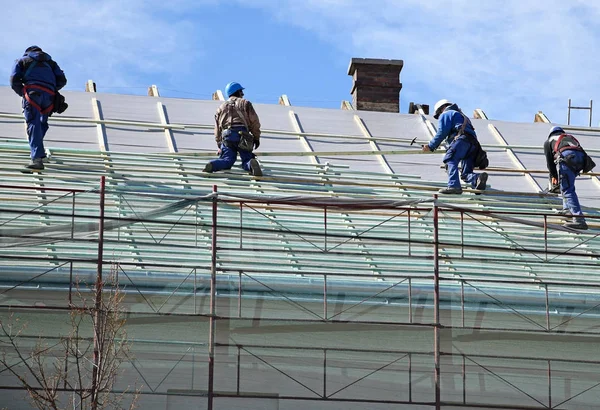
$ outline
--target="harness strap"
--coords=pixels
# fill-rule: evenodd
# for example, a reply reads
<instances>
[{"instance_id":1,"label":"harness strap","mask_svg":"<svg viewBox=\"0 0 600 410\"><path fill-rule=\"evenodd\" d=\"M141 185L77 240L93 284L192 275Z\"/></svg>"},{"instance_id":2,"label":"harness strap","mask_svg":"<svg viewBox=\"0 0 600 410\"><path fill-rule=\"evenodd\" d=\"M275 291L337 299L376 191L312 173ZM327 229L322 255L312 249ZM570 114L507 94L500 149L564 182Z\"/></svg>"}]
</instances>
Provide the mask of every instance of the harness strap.
<instances>
[{"instance_id":1,"label":"harness strap","mask_svg":"<svg viewBox=\"0 0 600 410\"><path fill-rule=\"evenodd\" d=\"M30 84L28 85L24 85L23 89L24 91L23 95L26 100L43 115L49 114L54 108L54 98L50 105L46 109L42 109L37 103L30 98L28 94L28 90L33 89L39 90L45 92L54 97L56 92L46 87L40 85L34 84Z\"/></svg>"}]
</instances>

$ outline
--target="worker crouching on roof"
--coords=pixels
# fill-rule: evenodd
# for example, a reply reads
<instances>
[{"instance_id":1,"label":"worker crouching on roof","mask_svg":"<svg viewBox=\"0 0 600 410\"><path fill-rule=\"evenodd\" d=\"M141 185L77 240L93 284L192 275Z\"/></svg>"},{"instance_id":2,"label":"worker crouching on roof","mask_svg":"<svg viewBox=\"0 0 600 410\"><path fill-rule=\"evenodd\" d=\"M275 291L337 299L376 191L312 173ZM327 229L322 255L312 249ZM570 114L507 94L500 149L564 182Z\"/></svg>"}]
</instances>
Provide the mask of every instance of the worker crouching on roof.
<instances>
[{"instance_id":1,"label":"worker crouching on roof","mask_svg":"<svg viewBox=\"0 0 600 410\"><path fill-rule=\"evenodd\" d=\"M55 93L66 85L67 80L63 71L55 61L37 45L26 48L24 55L16 61L11 73L10 79L11 87L19 96L23 97L22 104L24 116L27 124L27 131L31 152L31 161L26 167L32 169L44 169L43 160L46 156L43 140L48 129L48 118L54 110Z\"/></svg>"},{"instance_id":2,"label":"worker crouching on roof","mask_svg":"<svg viewBox=\"0 0 600 410\"><path fill-rule=\"evenodd\" d=\"M242 168L255 176L262 176L262 171L259 164L252 151L260 146L260 122L251 102L243 98L243 88L238 82L230 82L225 89L228 99L218 109L215 115L215 126L214 130L215 140L219 148L219 158L211 161L204 167L204 172L214 172L231 168L235 162L239 153L242 163Z\"/></svg>"},{"instance_id":3,"label":"worker crouching on roof","mask_svg":"<svg viewBox=\"0 0 600 410\"><path fill-rule=\"evenodd\" d=\"M553 185L559 184L563 200L563 208L559 213L564 216L573 216L572 222L567 222L563 226L571 228L584 230L589 228L588 227L582 212L578 197L575 191L575 180L581 171L587 172L591 170L595 164L591 160L587 155L577 140L571 135L566 133L561 127L556 126L551 129L548 137L544 144L544 152L547 162L547 166Z\"/></svg>"},{"instance_id":4,"label":"worker crouching on roof","mask_svg":"<svg viewBox=\"0 0 600 410\"><path fill-rule=\"evenodd\" d=\"M477 155L481 148L471 121L462 112L456 104L444 99L435 103L434 112L434 118L439 120L437 133L428 144L422 146L423 152L433 152L445 139L450 145L442 161L447 165L448 173L448 188L439 189L439 193L446 194L462 194L462 189L460 179L470 184L473 189L485 190L488 176L485 172L478 174L473 172ZM462 161L462 165L459 179L459 165Z\"/></svg>"}]
</instances>

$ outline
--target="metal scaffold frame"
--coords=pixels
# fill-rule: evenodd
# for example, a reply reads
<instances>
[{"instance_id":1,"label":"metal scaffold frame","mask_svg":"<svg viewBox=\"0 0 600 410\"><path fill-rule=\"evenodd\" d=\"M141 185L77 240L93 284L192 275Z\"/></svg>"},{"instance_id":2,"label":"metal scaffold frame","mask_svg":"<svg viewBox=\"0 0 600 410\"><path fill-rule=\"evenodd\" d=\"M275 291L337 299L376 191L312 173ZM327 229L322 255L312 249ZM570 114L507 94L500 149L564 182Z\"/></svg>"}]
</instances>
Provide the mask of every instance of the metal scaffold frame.
<instances>
[{"instance_id":1,"label":"metal scaffold frame","mask_svg":"<svg viewBox=\"0 0 600 410\"><path fill-rule=\"evenodd\" d=\"M245 392L242 375L253 370L241 362L249 360L297 384L306 394L277 394L277 400L289 400L420 405L440 409L451 406L523 409L562 408L577 397L600 386L600 382L585 390L557 397L557 380L567 383L558 366L598 366L600 362L539 354L535 357L499 351L494 354L472 353L445 345L447 334L528 334L537 337L600 337L600 333L588 318L595 320L600 312L600 280L569 280L541 272L525 277L508 273L512 263L550 269L576 265L583 269L596 269L598 256L586 246L598 236L594 232L571 244L558 243L556 234L570 235L569 231L549 222L547 214L518 211L493 212L447 204L436 198L398 202L326 200L286 198L235 197L214 192L202 197L157 196L180 214L162 220L159 213L136 211L123 216L119 198L141 194L108 190L103 176L98 189L89 191L46 188L47 200L36 208L24 212L0 206L0 213L11 215L0 224L1 237L30 244L71 242L83 246L96 244L96 256L83 257L2 255L3 287L0 296L9 297L17 291L26 296L49 283L64 296L54 303L18 304L19 310L67 311L74 308L71 299L76 276L99 288L121 285L128 295L142 298L142 303L127 305L131 314L164 320L187 318L208 323L207 334L196 334L197 340L207 337L207 341L148 340L139 343L183 346L184 351L161 382L141 393L156 395L167 376L189 356L204 356L195 349L207 349L207 391L195 394L206 399L208 409L218 408L217 401L223 398L264 398L264 394ZM233 321L257 321L267 324L289 323L307 328L322 326L380 326L431 332L432 349L375 349L256 343L219 338L220 331ZM407 376L406 396L402 399L344 396L348 389L390 372ZM534 404L518 406L472 399L468 381L473 374L489 376ZM177 263L147 259L144 247L165 246L168 254L183 244L169 241L169 236L181 236L186 228L195 238L188 251L197 252L207 246L205 258ZM387 361L365 364L365 374L343 385L330 386L328 373L340 371L341 356L350 354L387 357ZM296 247L293 258L307 258L303 269L292 271L287 266L261 265L261 252L276 260L278 253L289 253L278 245L268 245L273 232L280 242L294 238L306 247ZM312 388L293 374L294 365L283 361L289 352L308 352L309 361L323 380L322 390ZM547 395L543 400L511 380L510 374L525 363L531 363L530 375L547 375ZM135 259L106 254L122 245L129 246L130 236L114 236L123 226L139 226L153 241L136 240ZM354 213L355 218L365 212L378 217L378 223L345 233L335 229L335 213ZM317 221L301 230L296 223L261 212L262 208L285 210L292 207ZM232 361L237 374L234 391L221 388L215 372L220 361ZM57 227L49 224L40 229L9 228L13 223L42 214L65 222ZM497 221L537 231L544 241L527 242L523 232L513 236L497 228ZM10 265L45 262L55 265L29 277L10 273ZM506 241L506 247L482 242L465 232L477 227ZM408 258L422 270L412 272L384 267L393 258ZM487 264L508 269L496 276L469 272L469 264ZM463 385L452 389L461 400L448 399L443 382L457 376ZM267 313L247 308L257 296L260 303L288 307ZM103 270L116 263L121 281L104 283ZM161 291L159 272L181 272L169 281L176 284ZM567 311L563 309L575 301L569 294L586 295L586 305ZM373 245L367 260L350 246L356 243ZM187 218L189 210L204 211L209 223ZM131 366L143 381L149 377L133 358ZM0 303L2 313L15 309L14 301ZM490 361L515 362L517 367L490 365ZM41 209L62 201L66 204L63 210ZM235 252L254 252L256 260L236 256ZM326 259L340 259L340 268L332 269ZM149 280L135 271L141 268L153 272ZM257 239L265 248L246 245L250 238ZM372 315L371 309L384 309L390 316ZM25 192L36 188L13 186L2 187ZM391 223L396 235L387 235L383 229ZM68 275L58 282L59 272L68 266ZM321 267L310 263L312 256L324 261ZM498 324L494 316L514 318ZM422 381L431 381L431 389L423 390ZM360 273L365 265L376 274ZM269 220L268 226L256 222L255 218ZM4 385L0 388L13 391L19 387ZM492 315L487 323L479 315ZM421 374L415 386L414 372Z\"/></svg>"}]
</instances>

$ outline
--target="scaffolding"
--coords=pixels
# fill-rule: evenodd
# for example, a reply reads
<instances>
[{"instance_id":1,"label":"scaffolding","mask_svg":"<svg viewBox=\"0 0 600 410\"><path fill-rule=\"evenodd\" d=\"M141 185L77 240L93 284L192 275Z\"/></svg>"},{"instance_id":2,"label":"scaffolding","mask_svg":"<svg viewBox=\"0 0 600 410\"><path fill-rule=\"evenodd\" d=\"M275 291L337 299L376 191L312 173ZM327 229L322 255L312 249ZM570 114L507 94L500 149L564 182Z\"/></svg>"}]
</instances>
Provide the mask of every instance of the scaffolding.
<instances>
[{"instance_id":1,"label":"scaffolding","mask_svg":"<svg viewBox=\"0 0 600 410\"><path fill-rule=\"evenodd\" d=\"M94 190L46 188L38 206L25 210L8 202L0 206L0 236L1 314L5 319L10 311L33 324L29 337L36 338L36 316L56 314L58 319L49 319L56 329L46 329L45 338L59 337L61 316L73 308L73 283L122 289L135 356L126 364L116 392L136 379L141 385L143 408L173 408L179 406L213 409L242 407L267 408L397 408L398 404L420 408L558 409L581 408L597 402L598 362L594 359L599 332L596 325L600 307L597 233L576 234L560 226L554 213L537 209L484 209L450 203L436 196L382 199L236 194L213 191L199 193L137 191L116 186L107 188L104 177ZM41 193L37 188L3 185L0 194L16 201ZM19 384L0 370L1 395L18 394ZM117 279L105 283L110 266L117 266ZM504 204L534 201L514 196L504 200Z\"/></svg>"}]
</instances>

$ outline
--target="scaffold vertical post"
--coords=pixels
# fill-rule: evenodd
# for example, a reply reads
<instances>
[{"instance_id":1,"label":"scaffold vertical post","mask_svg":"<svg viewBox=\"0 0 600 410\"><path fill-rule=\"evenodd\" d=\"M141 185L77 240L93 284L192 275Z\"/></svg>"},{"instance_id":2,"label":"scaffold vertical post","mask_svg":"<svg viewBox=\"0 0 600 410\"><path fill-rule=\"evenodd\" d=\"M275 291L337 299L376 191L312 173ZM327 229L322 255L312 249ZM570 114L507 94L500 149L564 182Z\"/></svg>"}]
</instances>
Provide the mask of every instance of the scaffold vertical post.
<instances>
[{"instance_id":1,"label":"scaffold vertical post","mask_svg":"<svg viewBox=\"0 0 600 410\"><path fill-rule=\"evenodd\" d=\"M212 213L212 225L211 256L211 269L210 292L210 307L209 330L209 358L208 369L209 373L208 378L208 403L207 410L213 410L214 380L215 341L216 324L215 317L216 295L216 265L217 255L216 251L217 245L217 186L213 184Z\"/></svg>"},{"instance_id":2,"label":"scaffold vertical post","mask_svg":"<svg viewBox=\"0 0 600 410\"><path fill-rule=\"evenodd\" d=\"M327 208L325 205L323 209L324 211L324 247L326 253L327 251Z\"/></svg>"},{"instance_id":3,"label":"scaffold vertical post","mask_svg":"<svg viewBox=\"0 0 600 410\"><path fill-rule=\"evenodd\" d=\"M409 393L408 391L409 402L412 402L412 353L408 352L408 385Z\"/></svg>"},{"instance_id":4,"label":"scaffold vertical post","mask_svg":"<svg viewBox=\"0 0 600 410\"><path fill-rule=\"evenodd\" d=\"M240 202L240 227L239 232L240 230L239 237L239 248L242 249L243 247L243 202Z\"/></svg>"},{"instance_id":5,"label":"scaffold vertical post","mask_svg":"<svg viewBox=\"0 0 600 410\"><path fill-rule=\"evenodd\" d=\"M551 361L549 360L547 361L548 369L547 367L548 383L548 408L553 408L552 405L552 387L551 368Z\"/></svg>"},{"instance_id":6,"label":"scaffold vertical post","mask_svg":"<svg viewBox=\"0 0 600 410\"><path fill-rule=\"evenodd\" d=\"M462 385L463 389L462 396L463 404L466 404L466 360L464 354L462 356Z\"/></svg>"},{"instance_id":7,"label":"scaffold vertical post","mask_svg":"<svg viewBox=\"0 0 600 410\"><path fill-rule=\"evenodd\" d=\"M460 226L461 244L461 258L464 258L464 213L461 209L460 214Z\"/></svg>"},{"instance_id":8,"label":"scaffold vertical post","mask_svg":"<svg viewBox=\"0 0 600 410\"><path fill-rule=\"evenodd\" d=\"M242 272L241 270L237 273L239 274L238 279L238 318L241 318L242 302Z\"/></svg>"},{"instance_id":9,"label":"scaffold vertical post","mask_svg":"<svg viewBox=\"0 0 600 410\"><path fill-rule=\"evenodd\" d=\"M543 223L544 229L544 241L545 257L545 261L548 262L548 225L547 215L544 215L544 225Z\"/></svg>"},{"instance_id":10,"label":"scaffold vertical post","mask_svg":"<svg viewBox=\"0 0 600 410\"><path fill-rule=\"evenodd\" d=\"M408 255L410 258L411 254L411 211L412 210L408 209L408 229L407 227L408 233Z\"/></svg>"},{"instance_id":11,"label":"scaffold vertical post","mask_svg":"<svg viewBox=\"0 0 600 410\"><path fill-rule=\"evenodd\" d=\"M439 253L439 228L438 223L439 221L438 196L437 193L434 197L433 219L434 237L434 253L433 257L434 267L434 369L435 401L435 406L436 410L441 410L441 405L440 371L440 322L439 299L439 261L438 257Z\"/></svg>"},{"instance_id":12,"label":"scaffold vertical post","mask_svg":"<svg viewBox=\"0 0 600 410\"><path fill-rule=\"evenodd\" d=\"M323 318L326 322L328 319L328 308L327 303L328 305L327 298L328 300L327 287L327 276L325 273L324 277L323 302L324 305L323 309L324 309L323 314Z\"/></svg>"},{"instance_id":13,"label":"scaffold vertical post","mask_svg":"<svg viewBox=\"0 0 600 410\"><path fill-rule=\"evenodd\" d=\"M550 331L550 317L549 312L550 314L549 303L549 295L548 286L549 285L545 284L545 297L546 313L546 330Z\"/></svg>"},{"instance_id":14,"label":"scaffold vertical post","mask_svg":"<svg viewBox=\"0 0 600 410\"><path fill-rule=\"evenodd\" d=\"M410 277L408 277L408 298L409 308L409 323L413 323L412 301L412 281Z\"/></svg>"},{"instance_id":15,"label":"scaffold vertical post","mask_svg":"<svg viewBox=\"0 0 600 410\"><path fill-rule=\"evenodd\" d=\"M241 372L241 348L238 344L237 349L237 368L236 391L236 395L240 395Z\"/></svg>"},{"instance_id":16,"label":"scaffold vertical post","mask_svg":"<svg viewBox=\"0 0 600 410\"><path fill-rule=\"evenodd\" d=\"M323 399L327 398L327 349L324 349L323 352Z\"/></svg>"},{"instance_id":17,"label":"scaffold vertical post","mask_svg":"<svg viewBox=\"0 0 600 410\"><path fill-rule=\"evenodd\" d=\"M71 226L70 239L73 240L74 238L75 211L75 193L73 190L72 195L72 205ZM73 262L71 259L70 264L70 271L69 290L68 299L70 308L72 305L72 296L73 274Z\"/></svg>"},{"instance_id":18,"label":"scaffold vertical post","mask_svg":"<svg viewBox=\"0 0 600 410\"><path fill-rule=\"evenodd\" d=\"M98 239L97 266L97 273L95 291L94 328L93 345L94 345L93 360L91 398L91 409L97 409L98 405L98 397L97 393L100 361L100 345L99 335L102 326L103 316L101 312L102 302L102 289L103 285L102 281L103 261L103 241L105 206L105 175L100 178L99 203L99 216Z\"/></svg>"},{"instance_id":19,"label":"scaffold vertical post","mask_svg":"<svg viewBox=\"0 0 600 410\"><path fill-rule=\"evenodd\" d=\"M461 279L461 325L464 329L465 325L465 309L464 280Z\"/></svg>"}]
</instances>

